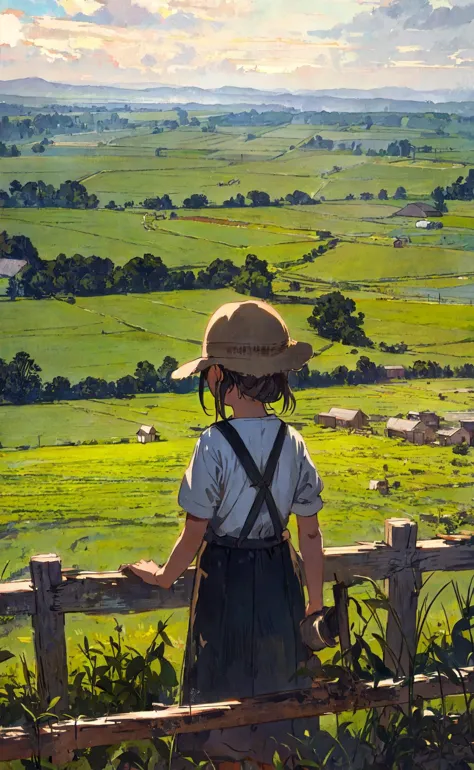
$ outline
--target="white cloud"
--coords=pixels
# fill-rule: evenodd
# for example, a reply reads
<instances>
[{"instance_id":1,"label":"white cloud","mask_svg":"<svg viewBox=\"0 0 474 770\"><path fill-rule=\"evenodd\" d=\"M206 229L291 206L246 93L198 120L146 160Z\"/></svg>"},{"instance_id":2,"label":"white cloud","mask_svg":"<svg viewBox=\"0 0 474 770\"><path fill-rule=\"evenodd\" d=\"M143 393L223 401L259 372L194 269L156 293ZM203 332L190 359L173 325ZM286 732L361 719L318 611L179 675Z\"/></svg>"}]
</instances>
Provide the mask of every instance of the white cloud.
<instances>
[{"instance_id":1,"label":"white cloud","mask_svg":"<svg viewBox=\"0 0 474 770\"><path fill-rule=\"evenodd\" d=\"M102 4L96 0L58 0L58 3L68 15L73 16L79 14L84 14L86 17L94 14L102 8Z\"/></svg>"},{"instance_id":2,"label":"white cloud","mask_svg":"<svg viewBox=\"0 0 474 770\"><path fill-rule=\"evenodd\" d=\"M0 46L4 45L14 47L18 45L23 38L23 26L21 18L19 14L11 11L6 11L0 14Z\"/></svg>"}]
</instances>

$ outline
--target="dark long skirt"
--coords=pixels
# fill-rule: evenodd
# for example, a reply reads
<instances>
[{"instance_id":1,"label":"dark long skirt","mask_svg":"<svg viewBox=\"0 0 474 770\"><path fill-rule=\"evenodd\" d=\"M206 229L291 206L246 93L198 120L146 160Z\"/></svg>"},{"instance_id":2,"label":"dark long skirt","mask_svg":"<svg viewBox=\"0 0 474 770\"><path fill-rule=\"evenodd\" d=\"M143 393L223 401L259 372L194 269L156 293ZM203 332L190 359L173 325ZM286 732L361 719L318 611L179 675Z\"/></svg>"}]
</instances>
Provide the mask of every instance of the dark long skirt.
<instances>
[{"instance_id":1,"label":"dark long skirt","mask_svg":"<svg viewBox=\"0 0 474 770\"><path fill-rule=\"evenodd\" d=\"M304 616L304 596L298 567L289 541L279 545L260 550L226 547L213 543L205 544L198 560L185 663L181 701L183 705L215 702L307 687L311 682L295 675L309 655L301 639L299 625ZM310 726L307 720L287 720L279 722L178 736L177 747L181 753L196 760L249 761L271 764L276 750L283 760Z\"/></svg>"}]
</instances>

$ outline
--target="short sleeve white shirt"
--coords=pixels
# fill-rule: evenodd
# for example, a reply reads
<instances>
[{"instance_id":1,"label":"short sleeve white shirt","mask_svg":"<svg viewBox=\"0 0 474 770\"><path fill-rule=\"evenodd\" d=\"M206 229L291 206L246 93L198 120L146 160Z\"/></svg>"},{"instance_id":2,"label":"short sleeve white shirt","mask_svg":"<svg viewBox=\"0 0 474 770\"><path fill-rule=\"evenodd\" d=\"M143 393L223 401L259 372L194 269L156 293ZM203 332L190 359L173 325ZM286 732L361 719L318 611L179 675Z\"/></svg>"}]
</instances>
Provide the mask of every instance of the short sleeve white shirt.
<instances>
[{"instance_id":1,"label":"short sleeve white shirt","mask_svg":"<svg viewBox=\"0 0 474 770\"><path fill-rule=\"evenodd\" d=\"M196 517L210 520L213 531L219 536L238 537L254 501L256 492L231 446L214 425L203 432L196 444L194 452L181 484L178 500L180 507L188 513ZM284 527L286 526L291 512L299 516L311 516L317 514L323 506L321 495L323 484L310 456L303 438L293 427L289 426L271 486L271 490ZM237 430L259 469L263 473L281 422L274 414L263 418L240 418L231 420L232 426ZM271 519L265 502L249 537L253 539L270 537L274 534Z\"/></svg>"}]
</instances>

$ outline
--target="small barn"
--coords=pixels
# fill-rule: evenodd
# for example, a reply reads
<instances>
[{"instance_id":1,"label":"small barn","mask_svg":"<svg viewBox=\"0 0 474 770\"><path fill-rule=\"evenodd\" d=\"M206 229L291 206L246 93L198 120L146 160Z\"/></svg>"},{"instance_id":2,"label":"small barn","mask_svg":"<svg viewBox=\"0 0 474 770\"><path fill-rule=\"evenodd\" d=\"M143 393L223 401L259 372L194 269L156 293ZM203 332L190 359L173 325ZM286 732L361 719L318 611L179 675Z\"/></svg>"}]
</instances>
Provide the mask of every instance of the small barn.
<instances>
[{"instance_id":1,"label":"small barn","mask_svg":"<svg viewBox=\"0 0 474 770\"><path fill-rule=\"evenodd\" d=\"M466 429L460 426L448 429L439 430L437 434L439 440L440 446L451 446L463 444L471 445L471 435Z\"/></svg>"},{"instance_id":2,"label":"small barn","mask_svg":"<svg viewBox=\"0 0 474 770\"><path fill-rule=\"evenodd\" d=\"M467 431L469 433L470 437L470 445L474 444L474 416L473 418L467 419L461 419L460 422L461 427Z\"/></svg>"},{"instance_id":3,"label":"small barn","mask_svg":"<svg viewBox=\"0 0 474 770\"><path fill-rule=\"evenodd\" d=\"M389 484L387 478L382 480L371 480L369 483L369 491L377 491L383 495L387 495L389 492Z\"/></svg>"},{"instance_id":4,"label":"small barn","mask_svg":"<svg viewBox=\"0 0 474 770\"><path fill-rule=\"evenodd\" d=\"M420 420L410 420L395 418L391 418L387 421L386 432L386 436L390 438L401 438L409 442L417 445L421 445L434 442L436 438L436 432L429 427Z\"/></svg>"},{"instance_id":5,"label":"small barn","mask_svg":"<svg viewBox=\"0 0 474 770\"><path fill-rule=\"evenodd\" d=\"M404 379L406 375L406 372L404 367L400 365L393 365L389 366L384 366L385 374L386 372L387 379Z\"/></svg>"},{"instance_id":6,"label":"small barn","mask_svg":"<svg viewBox=\"0 0 474 770\"><path fill-rule=\"evenodd\" d=\"M142 425L137 432L137 441L140 443L149 443L153 442L157 440L157 432L154 426Z\"/></svg>"},{"instance_id":7,"label":"small barn","mask_svg":"<svg viewBox=\"0 0 474 770\"><path fill-rule=\"evenodd\" d=\"M420 412L412 411L408 412L407 419L410 420L421 421L433 430L436 431L440 428L440 418L435 412L424 410L426 411L418 411Z\"/></svg>"},{"instance_id":8,"label":"small barn","mask_svg":"<svg viewBox=\"0 0 474 770\"><path fill-rule=\"evenodd\" d=\"M393 247L396 248L403 248L410 245L411 242L409 237L407 236L399 236L393 239Z\"/></svg>"},{"instance_id":9,"label":"small barn","mask_svg":"<svg viewBox=\"0 0 474 770\"><path fill-rule=\"evenodd\" d=\"M13 278L27 265L27 261L14 259L0 258L0 278Z\"/></svg>"},{"instance_id":10,"label":"small barn","mask_svg":"<svg viewBox=\"0 0 474 770\"><path fill-rule=\"evenodd\" d=\"M333 407L328 413L320 413L316 419L317 423L325 427L362 429L369 426L369 417L359 409L357 410L346 409Z\"/></svg>"},{"instance_id":11,"label":"small barn","mask_svg":"<svg viewBox=\"0 0 474 770\"><path fill-rule=\"evenodd\" d=\"M393 214L393 216L416 218L419 220L424 220L428 217L441 217L444 215L436 209L433 205L425 202L413 202L415 203L410 203L398 211Z\"/></svg>"}]
</instances>

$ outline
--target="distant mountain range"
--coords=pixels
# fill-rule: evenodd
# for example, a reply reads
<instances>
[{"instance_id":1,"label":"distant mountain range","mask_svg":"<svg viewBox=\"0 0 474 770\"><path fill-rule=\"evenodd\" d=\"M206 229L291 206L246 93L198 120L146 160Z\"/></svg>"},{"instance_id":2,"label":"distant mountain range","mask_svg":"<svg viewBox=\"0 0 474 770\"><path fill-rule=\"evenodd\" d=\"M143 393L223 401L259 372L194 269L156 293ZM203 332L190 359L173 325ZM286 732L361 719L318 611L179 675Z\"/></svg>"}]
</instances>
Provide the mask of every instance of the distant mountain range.
<instances>
[{"instance_id":1,"label":"distant mountain range","mask_svg":"<svg viewBox=\"0 0 474 770\"><path fill-rule=\"evenodd\" d=\"M421 111L448 112L454 111L464 114L474 114L474 89L458 90L441 90L430 92L420 92L407 88L383 88L368 90L346 89L331 89L290 92L286 90L263 91L251 88L225 87L206 89L195 87L178 87L163 85L128 87L101 85L55 83L39 78L25 78L0 81L0 101L19 102L36 106L49 103L68 104L103 104L114 106L129 104L134 107L145 106L181 105L191 107L203 106L248 109L252 107L264 109L289 109L309 111L347 111L351 112L378 111L396 111L417 112Z\"/></svg>"}]
</instances>

